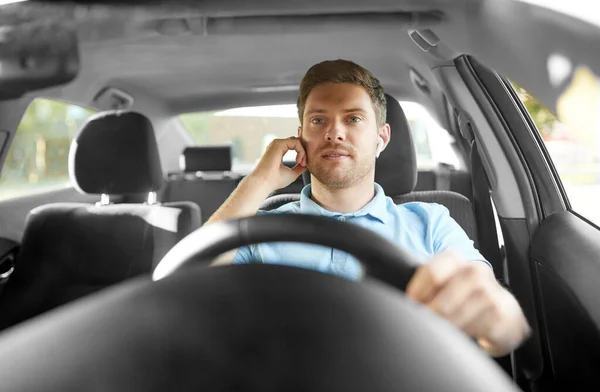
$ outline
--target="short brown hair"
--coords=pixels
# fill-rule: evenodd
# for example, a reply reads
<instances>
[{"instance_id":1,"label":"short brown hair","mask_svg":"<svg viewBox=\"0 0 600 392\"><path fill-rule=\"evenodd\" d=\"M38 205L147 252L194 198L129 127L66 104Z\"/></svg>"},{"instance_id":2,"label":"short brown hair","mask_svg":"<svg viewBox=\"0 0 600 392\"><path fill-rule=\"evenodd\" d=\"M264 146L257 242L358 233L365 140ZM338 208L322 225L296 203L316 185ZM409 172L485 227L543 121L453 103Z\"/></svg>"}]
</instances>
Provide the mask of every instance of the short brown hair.
<instances>
[{"instance_id":1,"label":"short brown hair","mask_svg":"<svg viewBox=\"0 0 600 392\"><path fill-rule=\"evenodd\" d=\"M326 61L313 65L306 73L301 81L299 95L297 102L297 108L301 125L307 99L312 89L319 85L330 83L334 84L347 83L355 84L365 88L372 101L376 117L377 126L380 127L386 123L386 99L383 88L377 78L368 70L353 62L346 60L339 59Z\"/></svg>"}]
</instances>

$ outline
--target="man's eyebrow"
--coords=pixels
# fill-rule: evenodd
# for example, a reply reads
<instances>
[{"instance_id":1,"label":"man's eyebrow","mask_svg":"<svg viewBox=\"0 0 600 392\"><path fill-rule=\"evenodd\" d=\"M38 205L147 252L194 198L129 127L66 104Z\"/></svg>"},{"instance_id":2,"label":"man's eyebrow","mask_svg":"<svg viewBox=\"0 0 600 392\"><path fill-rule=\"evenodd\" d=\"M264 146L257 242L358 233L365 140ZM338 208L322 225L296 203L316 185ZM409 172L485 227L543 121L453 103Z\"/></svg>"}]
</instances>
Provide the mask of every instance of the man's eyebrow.
<instances>
[{"instance_id":1,"label":"man's eyebrow","mask_svg":"<svg viewBox=\"0 0 600 392\"><path fill-rule=\"evenodd\" d=\"M316 114L322 114L327 112L327 110L323 109L310 109L305 112L305 115ZM356 107L358 108L354 108L344 109L343 112L345 113L358 112L367 113L367 110L363 109L364 108Z\"/></svg>"},{"instance_id":2,"label":"man's eyebrow","mask_svg":"<svg viewBox=\"0 0 600 392\"><path fill-rule=\"evenodd\" d=\"M368 113L367 112L365 109L358 107L357 108L353 108L347 109L344 110L345 113L356 112Z\"/></svg>"},{"instance_id":3,"label":"man's eyebrow","mask_svg":"<svg viewBox=\"0 0 600 392\"><path fill-rule=\"evenodd\" d=\"M327 111L323 109L310 109L305 112L305 115L313 114L317 114L324 113Z\"/></svg>"}]
</instances>

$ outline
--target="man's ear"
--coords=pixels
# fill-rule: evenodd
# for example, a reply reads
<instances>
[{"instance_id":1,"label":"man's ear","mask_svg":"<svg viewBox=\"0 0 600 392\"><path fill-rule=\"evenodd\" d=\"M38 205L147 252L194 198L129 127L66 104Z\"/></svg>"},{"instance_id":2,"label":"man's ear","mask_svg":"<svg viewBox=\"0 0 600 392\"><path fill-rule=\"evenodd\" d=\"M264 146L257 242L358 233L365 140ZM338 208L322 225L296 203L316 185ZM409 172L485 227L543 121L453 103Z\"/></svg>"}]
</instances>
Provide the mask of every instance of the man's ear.
<instances>
[{"instance_id":1,"label":"man's ear","mask_svg":"<svg viewBox=\"0 0 600 392\"><path fill-rule=\"evenodd\" d=\"M301 138L302 136L302 128L300 125L298 128L298 138Z\"/></svg>"},{"instance_id":2,"label":"man's ear","mask_svg":"<svg viewBox=\"0 0 600 392\"><path fill-rule=\"evenodd\" d=\"M383 149L385 149L389 143L391 138L391 130L390 125L386 123L379 129L378 136L382 138L384 142Z\"/></svg>"}]
</instances>

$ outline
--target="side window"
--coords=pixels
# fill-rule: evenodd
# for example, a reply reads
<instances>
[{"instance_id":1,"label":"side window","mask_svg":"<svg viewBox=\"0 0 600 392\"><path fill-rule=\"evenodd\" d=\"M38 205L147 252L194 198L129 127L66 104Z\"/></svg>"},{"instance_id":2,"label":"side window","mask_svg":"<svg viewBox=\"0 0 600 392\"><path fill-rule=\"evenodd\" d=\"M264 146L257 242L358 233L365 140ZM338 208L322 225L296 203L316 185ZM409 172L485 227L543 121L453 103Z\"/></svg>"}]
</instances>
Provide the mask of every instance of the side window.
<instances>
[{"instance_id":1,"label":"side window","mask_svg":"<svg viewBox=\"0 0 600 392\"><path fill-rule=\"evenodd\" d=\"M452 146L454 140L447 130L441 127L431 115L424 106L414 102L400 102L409 123L413 138L417 159L417 165L420 170L433 169L437 168L440 163L450 164L457 169L462 169L461 163L455 151Z\"/></svg>"},{"instance_id":2,"label":"side window","mask_svg":"<svg viewBox=\"0 0 600 392\"><path fill-rule=\"evenodd\" d=\"M522 87L513 82L513 86L536 125L560 178L570 203L573 210L596 224L600 226L600 209L597 204L600 199L600 145L598 133L595 123L597 118L591 118L579 110L583 108L582 102L573 102L566 105L559 103L559 115L551 111L535 97ZM593 77L583 85L593 86L594 82ZM566 109L574 109L576 112L566 113ZM591 114L597 117L597 111L593 110ZM589 100L591 96L587 95L586 99Z\"/></svg>"},{"instance_id":3,"label":"side window","mask_svg":"<svg viewBox=\"0 0 600 392\"><path fill-rule=\"evenodd\" d=\"M51 190L67 186L70 182L68 172L68 156L71 141L86 119L95 112L88 109L58 101L38 98L33 101L26 111L19 125L10 147L0 175L0 200L8 199Z\"/></svg>"},{"instance_id":4,"label":"side window","mask_svg":"<svg viewBox=\"0 0 600 392\"><path fill-rule=\"evenodd\" d=\"M417 155L417 162L423 163L424 162L430 162L434 160L433 155L431 149L431 143L429 135L426 124L422 121L416 120L410 120L409 125L412 132L413 142L415 146L415 150Z\"/></svg>"}]
</instances>

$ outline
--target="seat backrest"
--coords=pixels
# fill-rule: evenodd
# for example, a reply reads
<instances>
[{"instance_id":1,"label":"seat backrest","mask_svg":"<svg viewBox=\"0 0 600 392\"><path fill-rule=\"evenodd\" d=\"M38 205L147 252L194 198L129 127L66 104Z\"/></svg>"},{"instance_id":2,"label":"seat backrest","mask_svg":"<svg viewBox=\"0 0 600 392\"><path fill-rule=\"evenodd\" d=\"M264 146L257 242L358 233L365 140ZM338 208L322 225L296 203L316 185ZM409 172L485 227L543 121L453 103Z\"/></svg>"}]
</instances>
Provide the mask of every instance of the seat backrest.
<instances>
[{"instance_id":1,"label":"seat backrest","mask_svg":"<svg viewBox=\"0 0 600 392\"><path fill-rule=\"evenodd\" d=\"M460 194L466 197L473 203L473 192L470 173L463 170L459 170L442 163L440 163L436 169L418 169L417 182L414 191L449 190Z\"/></svg>"},{"instance_id":2,"label":"seat backrest","mask_svg":"<svg viewBox=\"0 0 600 392\"><path fill-rule=\"evenodd\" d=\"M232 163L230 146L197 146L185 148L180 157L180 164L181 172L170 176L162 194L163 200L171 202L178 201L190 201L196 203L202 211L203 224L217 210L235 189L242 177L231 172Z\"/></svg>"},{"instance_id":3,"label":"seat backrest","mask_svg":"<svg viewBox=\"0 0 600 392\"><path fill-rule=\"evenodd\" d=\"M448 208L450 216L459 224L474 243L476 247L479 245L478 232L475 217L473 205L469 199L462 195L451 191L416 191L403 195L398 195L392 198L396 204L401 204L416 201L430 203L438 203Z\"/></svg>"},{"instance_id":4,"label":"seat backrest","mask_svg":"<svg viewBox=\"0 0 600 392\"><path fill-rule=\"evenodd\" d=\"M200 225L199 208L192 203L179 203L171 205L153 204L153 193L161 187L163 178L154 131L149 120L143 115L133 112L107 112L90 117L72 143L69 159L69 172L75 188L84 194L102 194L100 202L95 204L75 203L56 203L40 206L29 213L14 273L0 298L0 327L7 327L53 308L111 285L139 275L150 274L155 266L173 245ZM110 204L110 195L143 192L150 196L148 203L132 204Z\"/></svg>"}]
</instances>

